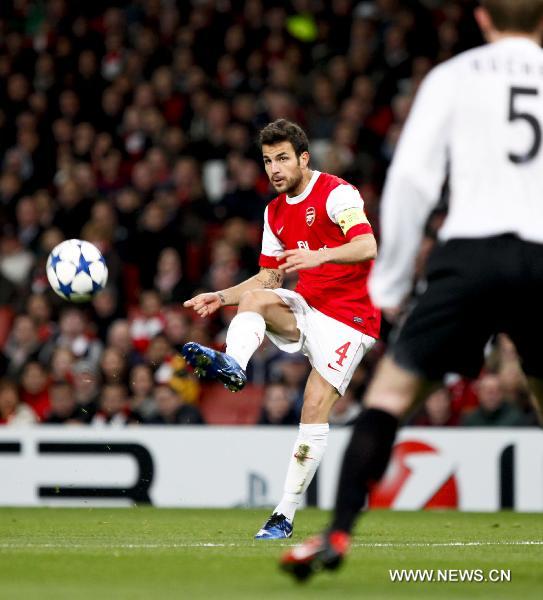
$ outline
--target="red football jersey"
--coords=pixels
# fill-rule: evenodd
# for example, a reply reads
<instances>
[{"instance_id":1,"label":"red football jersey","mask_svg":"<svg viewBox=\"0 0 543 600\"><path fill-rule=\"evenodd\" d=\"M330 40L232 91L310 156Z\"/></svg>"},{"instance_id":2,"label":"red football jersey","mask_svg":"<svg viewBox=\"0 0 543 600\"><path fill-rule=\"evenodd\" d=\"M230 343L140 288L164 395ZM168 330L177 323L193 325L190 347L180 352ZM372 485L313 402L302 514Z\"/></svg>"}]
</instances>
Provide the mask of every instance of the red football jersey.
<instances>
[{"instance_id":1,"label":"red football jersey","mask_svg":"<svg viewBox=\"0 0 543 600\"><path fill-rule=\"evenodd\" d=\"M373 232L368 222L354 225L344 234L338 222L338 216L348 209L363 208L363 201L356 188L336 176L314 171L311 180L302 194L292 198L282 194L271 201L265 211L262 251L259 262L261 267L277 268L279 264L276 257L285 250L298 248L313 250L336 247L349 242L355 236ZM295 291L301 294L313 308L374 338L379 337L381 315L379 310L372 303L367 290L367 279L373 264L371 260L354 264L340 264L328 263L312 269L300 270L298 282Z\"/></svg>"}]
</instances>

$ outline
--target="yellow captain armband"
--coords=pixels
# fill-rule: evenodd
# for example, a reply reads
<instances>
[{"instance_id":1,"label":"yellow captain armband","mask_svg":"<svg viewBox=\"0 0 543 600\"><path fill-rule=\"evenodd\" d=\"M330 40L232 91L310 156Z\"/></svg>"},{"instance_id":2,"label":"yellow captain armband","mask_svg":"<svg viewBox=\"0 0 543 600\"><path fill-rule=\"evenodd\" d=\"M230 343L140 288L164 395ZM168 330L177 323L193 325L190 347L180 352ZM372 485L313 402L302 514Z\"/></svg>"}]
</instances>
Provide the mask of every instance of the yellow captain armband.
<instances>
[{"instance_id":1,"label":"yellow captain armband","mask_svg":"<svg viewBox=\"0 0 543 600\"><path fill-rule=\"evenodd\" d=\"M342 230L344 235L348 234L347 233L353 226L363 224L370 224L362 208L350 208L341 212L338 217L338 223Z\"/></svg>"}]
</instances>

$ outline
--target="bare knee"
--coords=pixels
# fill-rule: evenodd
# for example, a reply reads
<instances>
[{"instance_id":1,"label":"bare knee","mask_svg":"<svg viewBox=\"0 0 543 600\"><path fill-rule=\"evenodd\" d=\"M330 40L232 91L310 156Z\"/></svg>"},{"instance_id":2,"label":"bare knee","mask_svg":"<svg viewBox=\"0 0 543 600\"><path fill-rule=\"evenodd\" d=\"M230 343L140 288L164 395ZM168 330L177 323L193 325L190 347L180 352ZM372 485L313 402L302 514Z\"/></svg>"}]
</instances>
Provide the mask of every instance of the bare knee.
<instances>
[{"instance_id":1,"label":"bare knee","mask_svg":"<svg viewBox=\"0 0 543 600\"><path fill-rule=\"evenodd\" d=\"M258 290L251 290L243 293L240 299L238 307L238 311L252 311L257 312L266 318L269 307L277 302L276 296L266 291Z\"/></svg>"},{"instance_id":2,"label":"bare knee","mask_svg":"<svg viewBox=\"0 0 543 600\"><path fill-rule=\"evenodd\" d=\"M385 357L381 362L364 398L364 406L367 408L377 408L385 411L401 419L411 408L415 400L420 385L420 381L418 377L395 364L390 358Z\"/></svg>"}]
</instances>

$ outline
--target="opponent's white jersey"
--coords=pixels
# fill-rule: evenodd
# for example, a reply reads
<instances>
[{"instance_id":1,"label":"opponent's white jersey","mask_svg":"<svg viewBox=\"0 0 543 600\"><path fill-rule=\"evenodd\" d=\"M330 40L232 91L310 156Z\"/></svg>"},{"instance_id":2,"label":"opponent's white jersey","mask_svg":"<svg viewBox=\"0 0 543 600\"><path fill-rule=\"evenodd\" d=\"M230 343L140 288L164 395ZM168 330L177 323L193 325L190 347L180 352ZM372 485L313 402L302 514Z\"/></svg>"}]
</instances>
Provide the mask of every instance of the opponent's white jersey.
<instances>
[{"instance_id":1,"label":"opponent's white jersey","mask_svg":"<svg viewBox=\"0 0 543 600\"><path fill-rule=\"evenodd\" d=\"M379 307L396 307L410 290L416 256L426 219L438 200L448 169L450 174L450 194L449 213L439 234L441 239L486 237L511 232L526 240L543 244L543 50L527 38L509 37L497 42L465 52L433 69L422 84L402 134L386 181L381 208L381 242L379 254L370 281L370 294Z\"/></svg>"}]
</instances>

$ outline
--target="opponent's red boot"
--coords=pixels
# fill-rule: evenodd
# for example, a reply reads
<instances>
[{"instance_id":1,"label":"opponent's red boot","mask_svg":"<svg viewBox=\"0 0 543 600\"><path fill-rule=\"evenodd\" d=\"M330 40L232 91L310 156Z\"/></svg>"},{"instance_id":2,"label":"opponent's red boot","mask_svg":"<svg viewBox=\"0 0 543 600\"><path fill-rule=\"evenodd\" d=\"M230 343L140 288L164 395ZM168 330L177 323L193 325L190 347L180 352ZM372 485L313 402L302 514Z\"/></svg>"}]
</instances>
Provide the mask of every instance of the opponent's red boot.
<instances>
[{"instance_id":1,"label":"opponent's red boot","mask_svg":"<svg viewBox=\"0 0 543 600\"><path fill-rule=\"evenodd\" d=\"M284 554L280 561L281 569L291 574L299 581L305 581L313 574L324 569L333 570L338 568L349 548L350 542L350 536L344 531L330 531L309 539L300 545L291 549Z\"/></svg>"}]
</instances>

